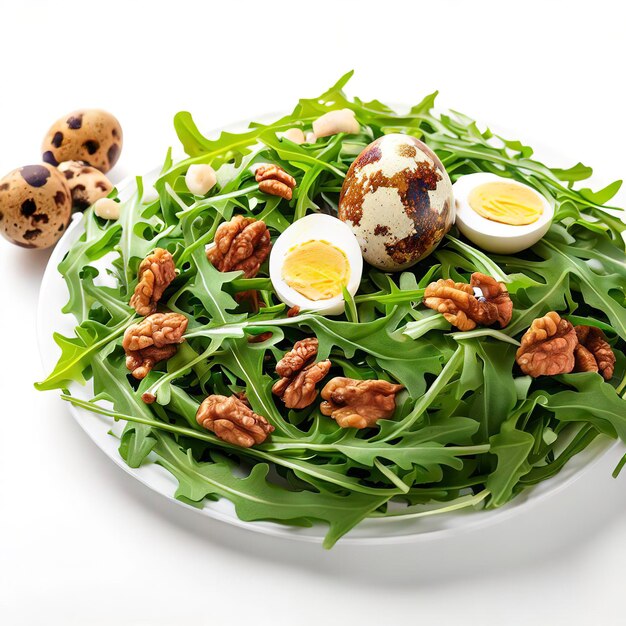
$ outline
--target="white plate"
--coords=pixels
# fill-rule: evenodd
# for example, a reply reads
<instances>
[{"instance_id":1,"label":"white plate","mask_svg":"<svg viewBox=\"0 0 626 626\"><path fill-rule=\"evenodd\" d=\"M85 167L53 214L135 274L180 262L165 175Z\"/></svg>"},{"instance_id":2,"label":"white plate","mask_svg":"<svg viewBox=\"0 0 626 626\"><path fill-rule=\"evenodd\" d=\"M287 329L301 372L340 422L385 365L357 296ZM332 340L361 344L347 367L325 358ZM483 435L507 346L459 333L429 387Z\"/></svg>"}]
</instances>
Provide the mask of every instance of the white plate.
<instances>
[{"instance_id":1,"label":"white plate","mask_svg":"<svg viewBox=\"0 0 626 626\"><path fill-rule=\"evenodd\" d=\"M523 509L570 485L596 462L604 453L618 443L606 437L598 437L587 449L572 459L557 476L526 491L511 502L499 509L486 511L464 511L409 520L390 518L365 520L340 540L344 543L365 545L440 540L505 520ZM94 442L110 459L130 475L169 500L198 513L237 526L261 533L309 542L321 543L327 529L322 523L309 528L291 527L270 522L243 522L237 516L233 506L228 500L208 501L201 510L174 499L177 483L173 476L149 457L141 468L129 468L118 453L118 439L108 431L120 432L121 427L109 418L91 413L83 409L68 405L71 414ZM83 232L82 214L75 214L72 222L52 253L42 280L38 308L37 329L41 358L46 372L52 371L61 351L51 338L54 331L67 336L73 336L75 321L74 316L60 312L68 297L66 285L56 268L63 257ZM89 381L84 387L74 383L69 387L73 395L85 399L93 398L93 384ZM122 199L132 194L134 177L130 177L118 185ZM146 181L155 178L159 170L153 170L146 175ZM225 129L231 131L242 130L239 124ZM265 120L271 116L264 116L260 121Z\"/></svg>"}]
</instances>

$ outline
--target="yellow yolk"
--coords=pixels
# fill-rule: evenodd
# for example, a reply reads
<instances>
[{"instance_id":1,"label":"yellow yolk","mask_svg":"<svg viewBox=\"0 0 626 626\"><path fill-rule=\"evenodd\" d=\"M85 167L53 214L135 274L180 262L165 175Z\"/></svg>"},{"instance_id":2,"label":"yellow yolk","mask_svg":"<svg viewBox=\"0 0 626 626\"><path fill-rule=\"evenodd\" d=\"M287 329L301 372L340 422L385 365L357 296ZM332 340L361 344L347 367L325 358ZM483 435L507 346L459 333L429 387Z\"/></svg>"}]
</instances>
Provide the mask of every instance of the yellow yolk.
<instances>
[{"instance_id":1,"label":"yellow yolk","mask_svg":"<svg viewBox=\"0 0 626 626\"><path fill-rule=\"evenodd\" d=\"M350 277L350 267L346 256L343 251L323 240L311 240L294 246L287 252L282 269L282 277L287 285L311 301L316 301L329 299L339 295L343 287L347 285Z\"/></svg>"},{"instance_id":2,"label":"yellow yolk","mask_svg":"<svg viewBox=\"0 0 626 626\"><path fill-rule=\"evenodd\" d=\"M504 182L493 182L480 185L472 190L468 198L471 208L484 218L509 225L526 225L535 222L543 213L544 205L540 196L532 189L512 183Z\"/></svg>"}]
</instances>

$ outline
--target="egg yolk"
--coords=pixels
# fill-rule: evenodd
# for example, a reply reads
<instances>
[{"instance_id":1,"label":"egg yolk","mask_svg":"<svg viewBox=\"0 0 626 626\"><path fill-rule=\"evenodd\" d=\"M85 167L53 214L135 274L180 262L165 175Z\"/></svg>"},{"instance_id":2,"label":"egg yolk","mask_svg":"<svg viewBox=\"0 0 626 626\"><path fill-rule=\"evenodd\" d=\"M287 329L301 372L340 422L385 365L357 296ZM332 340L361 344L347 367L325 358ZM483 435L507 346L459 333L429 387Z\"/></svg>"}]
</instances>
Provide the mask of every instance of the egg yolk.
<instances>
[{"instance_id":1,"label":"egg yolk","mask_svg":"<svg viewBox=\"0 0 626 626\"><path fill-rule=\"evenodd\" d=\"M347 285L350 275L350 268L348 260L343 251L323 240L311 240L294 246L287 252L282 268L282 277L287 285L311 301L316 301L330 299L340 294L343 287Z\"/></svg>"},{"instance_id":2,"label":"egg yolk","mask_svg":"<svg viewBox=\"0 0 626 626\"><path fill-rule=\"evenodd\" d=\"M540 196L530 188L512 183L506 182L492 182L480 185L472 190L468 199L470 207L477 213L486 219L510 225L526 225L535 222L543 213L544 205Z\"/></svg>"}]
</instances>

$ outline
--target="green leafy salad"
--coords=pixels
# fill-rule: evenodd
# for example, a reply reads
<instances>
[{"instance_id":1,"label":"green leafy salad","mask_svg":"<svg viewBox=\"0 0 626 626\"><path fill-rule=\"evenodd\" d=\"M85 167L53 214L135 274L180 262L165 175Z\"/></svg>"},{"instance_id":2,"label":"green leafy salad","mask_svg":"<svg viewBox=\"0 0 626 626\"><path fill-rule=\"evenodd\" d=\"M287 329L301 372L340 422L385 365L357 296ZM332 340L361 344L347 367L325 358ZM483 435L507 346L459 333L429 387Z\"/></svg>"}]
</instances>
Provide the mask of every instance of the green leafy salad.
<instances>
[{"instance_id":1,"label":"green leafy salad","mask_svg":"<svg viewBox=\"0 0 626 626\"><path fill-rule=\"evenodd\" d=\"M619 181L597 192L578 184L593 173L580 163L569 169L551 168L534 159L530 146L494 135L463 114L434 112L435 93L401 114L378 101L350 100L343 91L350 73L319 97L300 100L292 113L272 123L252 123L242 133L223 132L215 139L203 137L187 111L174 116L176 132L189 158L174 163L169 152L153 190L137 178L132 197L119 203L118 219L100 218L92 206L83 213L84 232L59 264L70 297L62 312L76 316L75 337L54 336L62 356L39 390L60 389L71 404L125 422L118 451L130 468L156 461L178 480L177 499L197 507L224 497L232 502L240 519L303 526L327 524L327 548L367 517L404 520L453 511L499 508L529 488L556 475L568 461L602 435L626 441L626 260L623 222L609 203L620 187ZM459 182L482 172L523 187L481 187L484 198L469 197L496 246L506 240L506 229L532 229L546 214L545 233L535 243L514 253L493 252L455 221L450 189ZM407 183L388 165L376 171L381 136L415 137L399 152L412 179ZM298 245L278 241L313 215L331 221L319 238L305 235ZM400 207L396 223L382 214L365 241L358 231L383 196ZM390 244L381 240L410 215L415 235ZM88 402L70 394L71 385L93 380L94 397ZM357 199L349 181L367 181L369 197ZM493 193L532 194L527 205ZM332 238L345 230L346 249ZM397 185L398 194L388 193L387 178ZM431 207L422 214L414 212L419 202ZM372 261L376 253L394 267Z\"/></svg>"}]
</instances>

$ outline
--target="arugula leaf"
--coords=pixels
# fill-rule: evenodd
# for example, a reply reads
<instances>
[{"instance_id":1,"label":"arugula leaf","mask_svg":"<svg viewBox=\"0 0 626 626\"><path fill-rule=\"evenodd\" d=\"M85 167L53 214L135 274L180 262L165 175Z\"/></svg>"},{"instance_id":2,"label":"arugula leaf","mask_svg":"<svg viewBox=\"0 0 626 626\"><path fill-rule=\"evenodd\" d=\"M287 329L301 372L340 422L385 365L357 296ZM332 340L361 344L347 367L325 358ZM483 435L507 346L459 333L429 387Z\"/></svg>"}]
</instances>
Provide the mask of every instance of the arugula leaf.
<instances>
[{"instance_id":1,"label":"arugula leaf","mask_svg":"<svg viewBox=\"0 0 626 626\"><path fill-rule=\"evenodd\" d=\"M109 252L111 247L118 240L121 230L120 225L106 220L99 220L92 209L88 209L83 215L82 221L85 231L73 245L59 265L58 270L63 276L69 292L69 299L61 312L68 313L73 313L79 323L87 319L91 304L87 301L87 294L83 288L81 274L84 268L90 263L99 259Z\"/></svg>"},{"instance_id":2,"label":"arugula leaf","mask_svg":"<svg viewBox=\"0 0 626 626\"><path fill-rule=\"evenodd\" d=\"M136 178L136 190L130 199L120 204L120 215L116 225L121 226L121 234L118 248L123 266L121 277L123 285L130 293L130 286L136 279L136 271L139 261L147 256L158 245L159 241L175 230L176 225L172 224L166 227L162 219L155 213L150 215L152 208L142 204L143 192L143 185L141 177Z\"/></svg>"},{"instance_id":3,"label":"arugula leaf","mask_svg":"<svg viewBox=\"0 0 626 626\"><path fill-rule=\"evenodd\" d=\"M297 317L274 320L263 325L269 329L273 326L306 326L315 334L319 341L318 359L325 359L335 347L339 347L347 358L352 358L359 350L374 357L381 368L390 374L406 387L413 398L422 394L426 385L424 378L425 373L436 373L440 372L444 357L453 351L443 344L435 346L431 343L414 341L404 335L401 329L396 328L399 321L393 313L371 322L357 323L331 319L313 314L304 314Z\"/></svg>"},{"instance_id":4,"label":"arugula leaf","mask_svg":"<svg viewBox=\"0 0 626 626\"><path fill-rule=\"evenodd\" d=\"M531 467L527 460L535 442L534 437L529 433L516 429L512 422L504 422L501 432L490 437L490 452L498 458L496 469L487 477L486 488L490 493L489 506L494 508L503 505L513 497L515 488L520 478L529 472Z\"/></svg>"},{"instance_id":5,"label":"arugula leaf","mask_svg":"<svg viewBox=\"0 0 626 626\"><path fill-rule=\"evenodd\" d=\"M100 351L122 334L134 315L123 320L113 327L109 327L95 321L87 320L75 328L76 337L72 338L67 338L57 333L52 336L61 349L62 353L54 369L43 382L35 383L35 387L39 390L63 389L74 380L80 384L85 384L86 380L84 374Z\"/></svg>"},{"instance_id":6,"label":"arugula leaf","mask_svg":"<svg viewBox=\"0 0 626 626\"><path fill-rule=\"evenodd\" d=\"M390 496L374 496L357 493L351 493L343 496L323 491L290 491L266 480L270 466L262 463L256 464L246 478L237 478L227 464L220 460L212 463L197 463L189 452L185 453L171 438L157 433L154 451L159 455L158 463L170 471L180 483L175 496L197 502L208 496L219 496L228 498L235 506L238 516L245 521L269 520L290 522L299 525L310 526L312 521L317 520L330 524L323 546L329 549L342 536L370 513L386 503Z\"/></svg>"},{"instance_id":7,"label":"arugula leaf","mask_svg":"<svg viewBox=\"0 0 626 626\"><path fill-rule=\"evenodd\" d=\"M560 375L561 380L567 385L574 387L576 391L571 390L563 391L547 396L544 406L554 412L556 419L563 422L578 421L590 423L595 426L597 430L612 437L619 436L621 440L626 441L626 401L619 396L611 385L605 382L601 376L593 371L583 373Z\"/></svg>"}]
</instances>

